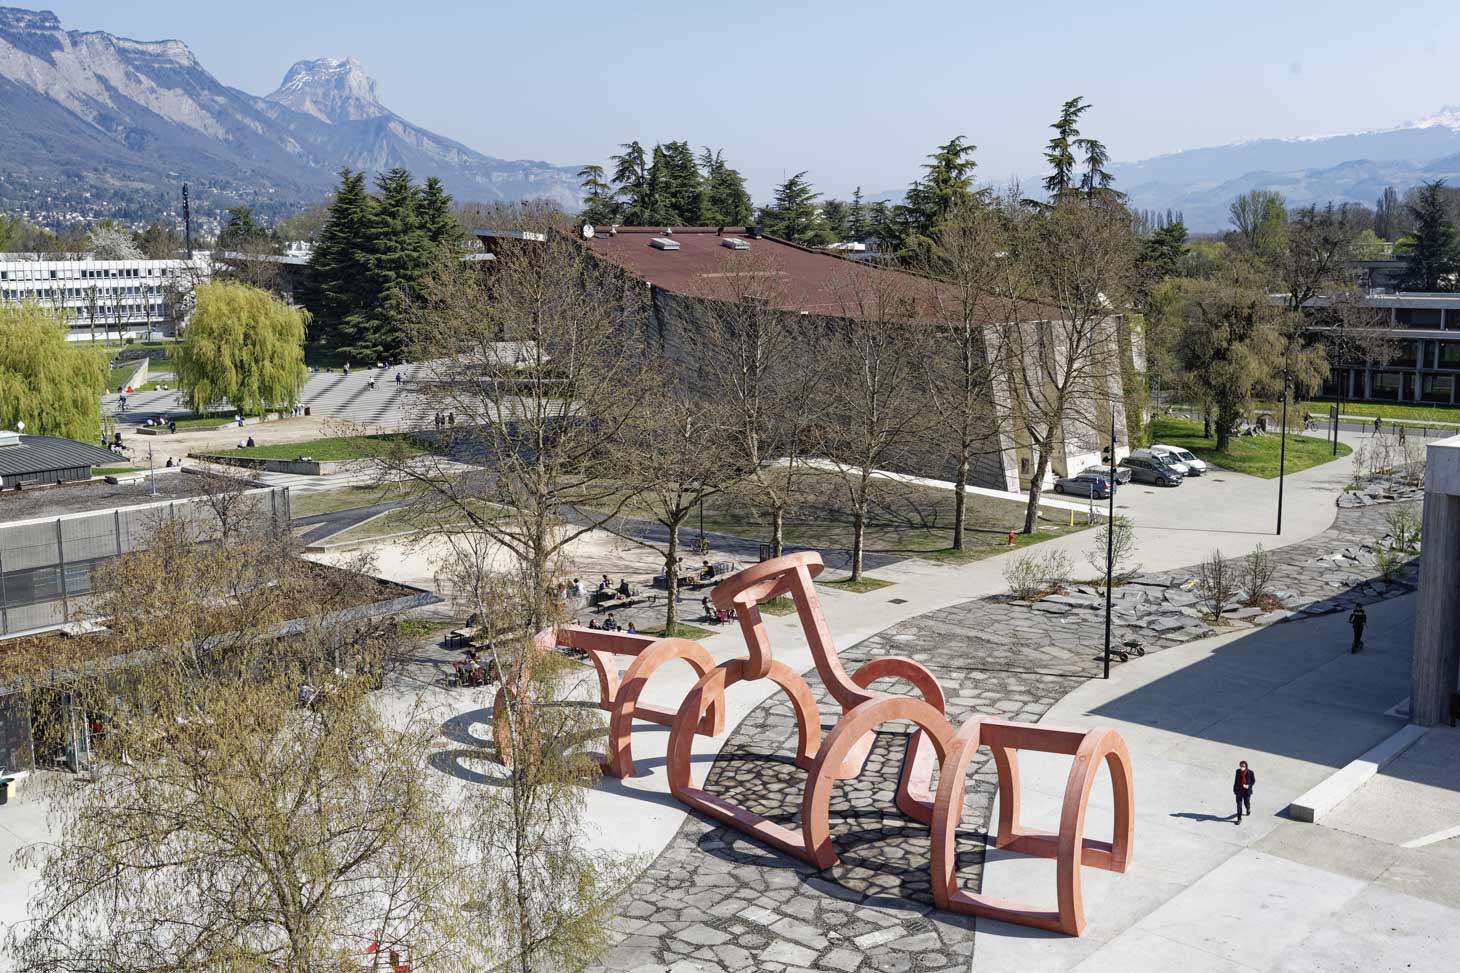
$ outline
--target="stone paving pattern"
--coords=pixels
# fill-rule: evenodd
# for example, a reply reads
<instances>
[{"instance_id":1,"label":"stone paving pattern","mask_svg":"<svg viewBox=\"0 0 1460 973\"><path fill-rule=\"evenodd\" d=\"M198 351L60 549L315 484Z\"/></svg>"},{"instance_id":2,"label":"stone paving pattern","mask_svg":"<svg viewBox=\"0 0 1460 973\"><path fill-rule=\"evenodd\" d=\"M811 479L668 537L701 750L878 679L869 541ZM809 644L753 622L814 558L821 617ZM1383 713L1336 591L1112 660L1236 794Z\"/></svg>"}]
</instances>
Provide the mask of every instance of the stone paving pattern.
<instances>
[{"instance_id":1,"label":"stone paving pattern","mask_svg":"<svg viewBox=\"0 0 1460 973\"><path fill-rule=\"evenodd\" d=\"M602 959L600 969L642 971L825 970L890 972L968 970L974 948L974 919L933 909L929 885L927 828L898 814L892 802L906 736L884 727L860 777L837 784L829 824L843 862L824 872L774 851L734 831L693 815L625 895L616 928L617 941ZM1061 697L1102 671L1103 610L1037 611L1026 604L995 597L970 601L907 620L840 653L848 672L875 655L910 655L926 665L943 684L954 726L979 713L1034 723ZM1413 591L1418 563L1413 561L1392 585L1376 579L1377 569L1341 555L1385 535L1387 504L1339 511L1334 526L1311 540L1272 551L1286 604L1312 616ZM706 786L782 824L796 827L804 775L789 760L796 727L789 705L777 693L737 725L706 777ZM972 763L959 849L959 874L966 888L981 888L984 843L996 784L991 760L985 755ZM1117 615L1116 638L1137 637L1151 653L1198 636L1195 627L1159 632ZM824 726L829 731L839 712L812 671L805 677L817 692ZM1180 571L1146 578L1150 592L1162 581L1174 591L1196 572ZM885 691L910 691L904 683L878 683Z\"/></svg>"}]
</instances>

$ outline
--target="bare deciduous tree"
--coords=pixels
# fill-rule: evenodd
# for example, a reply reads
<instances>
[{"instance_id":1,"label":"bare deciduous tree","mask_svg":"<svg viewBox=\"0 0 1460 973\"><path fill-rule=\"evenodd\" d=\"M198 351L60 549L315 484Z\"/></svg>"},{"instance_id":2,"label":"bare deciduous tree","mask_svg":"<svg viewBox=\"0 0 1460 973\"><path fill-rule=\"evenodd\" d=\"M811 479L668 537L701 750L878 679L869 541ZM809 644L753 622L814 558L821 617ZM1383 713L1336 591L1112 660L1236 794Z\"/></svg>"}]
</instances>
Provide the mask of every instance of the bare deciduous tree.
<instances>
[{"instance_id":1,"label":"bare deciduous tree","mask_svg":"<svg viewBox=\"0 0 1460 973\"><path fill-rule=\"evenodd\" d=\"M1232 559L1227 558L1218 550L1214 550L1198 567L1198 589L1215 619L1219 621L1222 615L1237 599L1241 589L1237 566Z\"/></svg>"},{"instance_id":2,"label":"bare deciduous tree","mask_svg":"<svg viewBox=\"0 0 1460 973\"><path fill-rule=\"evenodd\" d=\"M822 384L826 420L825 457L837 476L833 489L844 495L853 526L851 578L858 581L862 577L867 515L881 481L879 474L895 460L908 458L910 447L916 447L927 424L924 377L931 329L919 317L918 294L911 278L892 272L869 272L862 268L849 268L836 287L836 315L826 324L824 366L835 379Z\"/></svg>"},{"instance_id":3,"label":"bare deciduous tree","mask_svg":"<svg viewBox=\"0 0 1460 973\"><path fill-rule=\"evenodd\" d=\"M725 270L710 282L707 300L684 300L678 305L685 360L682 366L697 393L720 404L727 424L724 446L739 460L745 474L734 494L748 505L765 513L770 521L770 550L773 557L783 553L785 520L819 472L805 461L816 451L823 418L816 409L821 384L831 378L817 356L819 332L787 307L783 273L775 260L758 253L731 255Z\"/></svg>"},{"instance_id":4,"label":"bare deciduous tree","mask_svg":"<svg viewBox=\"0 0 1460 973\"><path fill-rule=\"evenodd\" d=\"M1241 584L1241 591L1245 604L1249 606L1258 607L1271 593L1272 584L1277 572L1277 566L1270 553L1259 544L1244 559Z\"/></svg>"},{"instance_id":5,"label":"bare deciduous tree","mask_svg":"<svg viewBox=\"0 0 1460 973\"><path fill-rule=\"evenodd\" d=\"M1041 490L1057 451L1093 450L1104 440L1108 417L1120 396L1121 367L1116 317L1125 303L1132 280L1135 243L1125 209L1069 199L1035 211L1011 201L1002 208L1010 256L996 286L1003 308L998 329L1000 346L997 356L1007 386L1000 394L1004 428L1012 433L1017 445L1033 452L1024 533L1035 531Z\"/></svg>"},{"instance_id":6,"label":"bare deciduous tree","mask_svg":"<svg viewBox=\"0 0 1460 973\"><path fill-rule=\"evenodd\" d=\"M940 280L926 287L936 323L934 346L927 362L927 380L939 437L952 453L955 465L952 549L964 550L968 482L974 461L980 458L999 455L998 417L993 406L993 379L999 342L989 324L1001 305L994 297L1005 257L999 214L980 201L952 211L936 233L936 260L924 269Z\"/></svg>"}]
</instances>

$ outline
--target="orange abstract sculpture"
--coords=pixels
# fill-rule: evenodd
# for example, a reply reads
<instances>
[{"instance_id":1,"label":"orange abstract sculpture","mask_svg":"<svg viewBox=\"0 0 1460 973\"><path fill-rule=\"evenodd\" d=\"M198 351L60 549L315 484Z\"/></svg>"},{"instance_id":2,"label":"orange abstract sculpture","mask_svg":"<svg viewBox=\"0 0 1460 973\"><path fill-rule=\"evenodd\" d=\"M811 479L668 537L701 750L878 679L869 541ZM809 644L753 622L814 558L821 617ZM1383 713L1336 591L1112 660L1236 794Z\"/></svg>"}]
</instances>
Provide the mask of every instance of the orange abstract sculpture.
<instances>
[{"instance_id":1,"label":"orange abstract sculpture","mask_svg":"<svg viewBox=\"0 0 1460 973\"><path fill-rule=\"evenodd\" d=\"M921 727L909 740L896 800L900 809L925 823L931 820L932 801L926 785L931 775L920 775L911 768L931 767L931 748L941 760L952 731L943 715L944 698L934 676L912 658L885 657L869 662L848 678L837 656L812 583L824 568L816 552L801 552L763 562L740 572L715 587L711 596L717 609L734 609L748 648L749 656L724 662L700 679L685 699L671 728L667 766L671 793L683 803L794 856L823 868L836 862L835 852L826 836L830 783L859 775L871 746L876 725L891 719L914 719ZM790 698L799 730L795 764L809 772L811 781L803 798L801 835L693 784L690 771L691 737L712 704L734 683L769 678ZM833 699L842 707L843 715L824 748L820 742L820 719L811 690L802 677L771 656L769 639L758 604L789 593L794 601L818 673ZM870 683L884 677L906 678L922 695L922 701L868 690ZM875 703L889 703L864 712L861 707Z\"/></svg>"},{"instance_id":2,"label":"orange abstract sculpture","mask_svg":"<svg viewBox=\"0 0 1460 973\"><path fill-rule=\"evenodd\" d=\"M829 806L834 783L860 774L880 725L897 719L917 724L907 744L894 802L902 813L932 827L931 869L934 899L939 907L1079 936L1085 927L1079 870L1086 865L1123 873L1131 861L1134 803L1130 755L1120 735L1111 729L1070 730L978 717L955 730L946 717L943 692L932 674L915 660L903 657L876 657L848 677L837 656L812 583L824 568L816 552L803 552L761 562L716 585L711 596L717 609L734 609L749 653L717 665L697 642L564 627L538 634L535 649L549 652L555 644L582 649L597 668L601 707L611 713L603 772L620 778L634 775L630 734L634 718L671 726L666 769L672 794L684 804L823 870L839 861L829 831ZM693 736L723 733L726 690L735 683L768 679L790 699L799 730L794 763L809 773L800 803L800 834L692 783L690 762ZM996 847L1057 860L1055 909L1006 902L958 888L955 853L969 764L981 746L991 749L998 775L1000 814ZM811 688L799 674L773 657L759 604L788 593L793 600L818 673L842 714L823 742L819 712ZM1057 834L1027 829L1021 824L1018 749L1072 755ZM700 677L674 714L637 702L651 674L673 658L685 660ZM1114 830L1111 842L1085 839L1084 826L1090 793L1101 761L1109 766L1114 800ZM909 681L921 698L876 692L868 687L883 677ZM635 657L621 679L612 658L617 655ZM498 726L497 739L504 761L511 760L505 732ZM498 712L505 703L504 687L497 694ZM935 795L931 785L935 769L939 778Z\"/></svg>"},{"instance_id":3,"label":"orange abstract sculpture","mask_svg":"<svg viewBox=\"0 0 1460 973\"><path fill-rule=\"evenodd\" d=\"M603 773L620 779L635 776L631 745L632 720L636 719L668 726L673 723L676 713L640 704L638 700L650 676L663 664L674 659L683 659L701 676L711 670L714 662L703 646L691 640L612 632L577 626L562 626L540 632L534 639L535 651L551 651L556 644L582 650L596 668L600 686L599 707L610 713L608 740L602 765ZM711 699L694 732L714 736L723 732L725 715L723 698ZM498 720L494 722L494 734L502 763L511 766L511 746L506 721ZM635 658L621 678L612 658L615 654ZM504 683L495 696L494 712L505 712L507 687ZM518 699L524 698L519 686ZM524 666L523 679L528 675Z\"/></svg>"},{"instance_id":4,"label":"orange abstract sculpture","mask_svg":"<svg viewBox=\"0 0 1460 973\"><path fill-rule=\"evenodd\" d=\"M1085 865L1123 873L1129 867L1134 827L1134 800L1130 756L1122 737L1112 729L1071 730L979 717L965 724L955 735L940 773L932 832L931 868L935 903L942 908L1079 936L1085 928L1080 870ZM956 831L963 812L966 773L970 760L981 745L991 748L997 769L1000 813L995 847L1057 860L1057 907L1053 911L964 891L957 886L955 852ZM1020 789L1016 750L1071 754L1074 759L1066 782L1058 834L1023 828L1020 821ZM1114 825L1111 843L1084 838L1084 824L1089 797L1102 757L1109 766L1114 802Z\"/></svg>"}]
</instances>

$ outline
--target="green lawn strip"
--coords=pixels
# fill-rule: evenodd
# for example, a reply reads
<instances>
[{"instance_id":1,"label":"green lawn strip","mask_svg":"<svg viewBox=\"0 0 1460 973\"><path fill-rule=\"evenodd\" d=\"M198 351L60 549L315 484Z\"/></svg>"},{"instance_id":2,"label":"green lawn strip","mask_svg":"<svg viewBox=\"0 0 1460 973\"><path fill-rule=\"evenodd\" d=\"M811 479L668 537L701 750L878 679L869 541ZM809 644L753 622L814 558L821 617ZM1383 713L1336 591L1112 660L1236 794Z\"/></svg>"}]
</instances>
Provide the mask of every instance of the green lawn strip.
<instances>
[{"instance_id":1,"label":"green lawn strip","mask_svg":"<svg viewBox=\"0 0 1460 973\"><path fill-rule=\"evenodd\" d=\"M716 631L680 622L675 627L672 634L666 635L665 625L639 630L638 634L656 637L674 637L698 640L718 633Z\"/></svg>"},{"instance_id":2,"label":"green lawn strip","mask_svg":"<svg viewBox=\"0 0 1460 973\"><path fill-rule=\"evenodd\" d=\"M148 471L149 467L127 466L121 466L119 467L93 467L91 471L91 476L99 476L123 474Z\"/></svg>"},{"instance_id":3,"label":"green lawn strip","mask_svg":"<svg viewBox=\"0 0 1460 973\"><path fill-rule=\"evenodd\" d=\"M1092 526L1078 519L1074 527L1051 530L1038 530L1030 534L1015 532L1015 545L1011 548L1007 543L1007 534L1003 537L1000 543L992 546L969 546L959 551L950 547L919 553L917 557L941 563L960 564L981 560L1008 551L1022 548L1084 530ZM1097 517L1102 513L1102 509L1097 506Z\"/></svg>"},{"instance_id":4,"label":"green lawn strip","mask_svg":"<svg viewBox=\"0 0 1460 973\"><path fill-rule=\"evenodd\" d=\"M1460 406L1408 404L1361 401L1345 401L1340 408L1340 415L1347 418L1378 418L1419 423L1460 425ZM1300 416L1305 411L1310 412L1320 424L1327 419L1332 402L1306 401L1294 406Z\"/></svg>"},{"instance_id":5,"label":"green lawn strip","mask_svg":"<svg viewBox=\"0 0 1460 973\"><path fill-rule=\"evenodd\" d=\"M439 526L419 512L407 507L387 511L325 539L323 543L330 545L360 542L393 535L417 532Z\"/></svg>"},{"instance_id":6,"label":"green lawn strip","mask_svg":"<svg viewBox=\"0 0 1460 973\"><path fill-rule=\"evenodd\" d=\"M233 423L232 417L216 416L206 416L202 417L194 416L186 418L173 420L179 430L215 429Z\"/></svg>"},{"instance_id":7,"label":"green lawn strip","mask_svg":"<svg viewBox=\"0 0 1460 973\"><path fill-rule=\"evenodd\" d=\"M1278 477L1281 445L1281 437L1276 434L1230 437L1228 452L1218 453L1215 447L1215 437L1208 439L1203 436L1203 425L1200 421L1164 418L1154 419L1152 426L1155 441L1188 449L1201 459L1231 471L1266 478ZM1288 434L1286 449L1286 473L1294 473L1334 460L1332 444L1325 439ZM1340 442L1337 457L1343 457L1351 453L1351 448Z\"/></svg>"},{"instance_id":8,"label":"green lawn strip","mask_svg":"<svg viewBox=\"0 0 1460 973\"><path fill-rule=\"evenodd\" d=\"M788 596L782 595L768 601L759 603L758 607L762 613L779 616L789 615L796 612L795 602Z\"/></svg>"},{"instance_id":9,"label":"green lawn strip","mask_svg":"<svg viewBox=\"0 0 1460 973\"><path fill-rule=\"evenodd\" d=\"M368 458L399 448L407 455L418 455L427 451L416 440L405 434L383 434L385 435L336 437L216 451L214 455L256 459L294 460L304 456L316 461L344 461Z\"/></svg>"},{"instance_id":10,"label":"green lawn strip","mask_svg":"<svg viewBox=\"0 0 1460 973\"><path fill-rule=\"evenodd\" d=\"M297 492L291 496L291 515L296 518L372 506L419 495L426 491L426 487L413 481L404 481L380 486L357 486L331 490Z\"/></svg>"},{"instance_id":11,"label":"green lawn strip","mask_svg":"<svg viewBox=\"0 0 1460 973\"><path fill-rule=\"evenodd\" d=\"M833 581L821 581L816 583L835 589L855 593L866 593L890 586L895 583L868 576L864 576L854 581L850 578Z\"/></svg>"}]
</instances>

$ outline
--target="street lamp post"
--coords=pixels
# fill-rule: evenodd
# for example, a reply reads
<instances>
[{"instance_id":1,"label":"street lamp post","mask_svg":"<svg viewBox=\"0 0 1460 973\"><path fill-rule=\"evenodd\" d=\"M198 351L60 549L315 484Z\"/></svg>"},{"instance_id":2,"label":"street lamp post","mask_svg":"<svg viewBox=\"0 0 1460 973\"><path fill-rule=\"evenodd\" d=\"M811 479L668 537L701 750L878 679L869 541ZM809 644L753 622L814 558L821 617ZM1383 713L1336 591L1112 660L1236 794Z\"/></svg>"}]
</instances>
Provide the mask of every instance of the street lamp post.
<instances>
[{"instance_id":1,"label":"street lamp post","mask_svg":"<svg viewBox=\"0 0 1460 973\"><path fill-rule=\"evenodd\" d=\"M1110 671L1112 623L1112 584L1113 580L1114 504L1117 468L1115 411L1112 402L1110 436L1110 474L1108 486L1109 503L1107 525L1107 550L1105 588L1106 599L1103 665L1103 678L1108 679Z\"/></svg>"},{"instance_id":2,"label":"street lamp post","mask_svg":"<svg viewBox=\"0 0 1460 973\"><path fill-rule=\"evenodd\" d=\"M1281 428L1280 437L1280 462L1276 533L1281 536L1282 524L1283 496L1285 472L1285 454L1289 389L1289 373L1285 366L1284 375Z\"/></svg>"}]
</instances>

